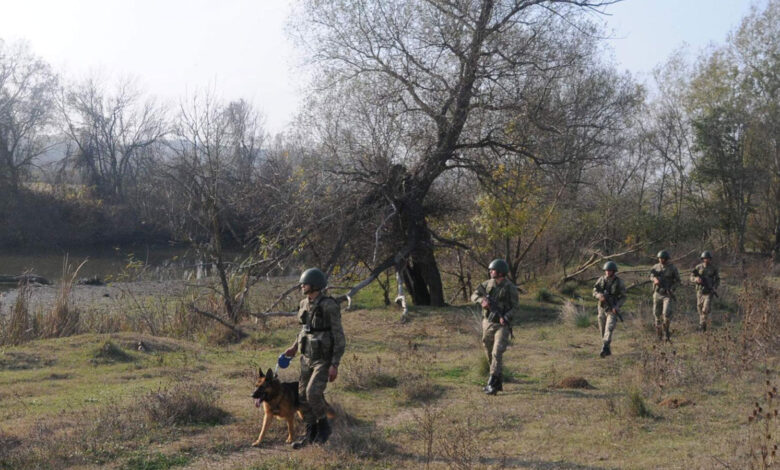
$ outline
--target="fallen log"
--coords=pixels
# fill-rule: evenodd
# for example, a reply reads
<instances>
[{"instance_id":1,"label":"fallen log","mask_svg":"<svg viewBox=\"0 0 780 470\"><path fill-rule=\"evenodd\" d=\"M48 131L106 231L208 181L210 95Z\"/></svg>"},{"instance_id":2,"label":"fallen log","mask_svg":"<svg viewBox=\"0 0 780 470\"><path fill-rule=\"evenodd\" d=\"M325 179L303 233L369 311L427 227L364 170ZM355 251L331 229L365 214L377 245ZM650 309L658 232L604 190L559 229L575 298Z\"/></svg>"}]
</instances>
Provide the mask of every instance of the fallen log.
<instances>
[{"instance_id":1,"label":"fallen log","mask_svg":"<svg viewBox=\"0 0 780 470\"><path fill-rule=\"evenodd\" d=\"M7 275L0 275L0 284L18 284L23 283L34 284L51 285L51 282L44 277L32 274L26 274L22 275L15 276Z\"/></svg>"}]
</instances>

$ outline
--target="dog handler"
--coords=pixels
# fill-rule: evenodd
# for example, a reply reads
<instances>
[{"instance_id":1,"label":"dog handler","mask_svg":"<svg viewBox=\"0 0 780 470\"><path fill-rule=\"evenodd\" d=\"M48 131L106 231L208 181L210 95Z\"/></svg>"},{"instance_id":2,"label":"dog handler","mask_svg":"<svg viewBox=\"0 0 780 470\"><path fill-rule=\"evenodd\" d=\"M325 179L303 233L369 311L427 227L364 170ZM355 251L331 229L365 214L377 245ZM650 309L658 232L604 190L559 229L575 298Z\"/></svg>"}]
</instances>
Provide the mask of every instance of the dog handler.
<instances>
[{"instance_id":1,"label":"dog handler","mask_svg":"<svg viewBox=\"0 0 780 470\"><path fill-rule=\"evenodd\" d=\"M299 386L299 396L306 432L303 438L293 443L293 448L298 449L312 443L325 443L331 434L331 428L326 415L327 408L324 393L328 382L336 381L339 363L345 350L346 341L341 321L340 307L337 301L323 293L327 285L327 279L324 273L315 267L304 271L299 279L301 291L304 296L298 311L298 318L302 328L294 343L284 354L289 357L294 357L300 347L302 353Z\"/></svg>"}]
</instances>

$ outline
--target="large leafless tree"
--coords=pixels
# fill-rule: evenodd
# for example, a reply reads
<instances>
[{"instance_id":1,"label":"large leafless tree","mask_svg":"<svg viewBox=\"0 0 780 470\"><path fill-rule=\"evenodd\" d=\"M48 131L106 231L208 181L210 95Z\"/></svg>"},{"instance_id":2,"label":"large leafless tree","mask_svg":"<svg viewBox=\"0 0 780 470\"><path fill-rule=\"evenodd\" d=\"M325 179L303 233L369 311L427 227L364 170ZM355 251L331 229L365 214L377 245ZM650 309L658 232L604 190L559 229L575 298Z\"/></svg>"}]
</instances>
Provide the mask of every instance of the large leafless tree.
<instances>
[{"instance_id":1,"label":"large leafless tree","mask_svg":"<svg viewBox=\"0 0 780 470\"><path fill-rule=\"evenodd\" d=\"M392 146L372 155L363 154L350 168L353 178L371 188L358 215L363 218L367 212L390 215L396 244L387 257L376 263L373 275L393 266L400 266L415 304L443 305L444 301L441 279L434 253L436 238L428 223L431 207L426 201L442 173L455 168L481 169L476 154L489 152L529 159L540 165L551 164L563 165L576 159L593 157L579 152L540 152L542 146L554 142L558 148L584 149L582 137L592 142L606 136L624 96L612 96L601 105L601 120L576 122L565 119L581 103L575 95L567 108L556 105L555 83L562 77L580 72L588 57L595 53L593 29L580 15L616 2L607 0L470 0L318 1L302 1L297 24L305 45L320 68L318 93L333 92L330 110L323 115L333 123L324 134L331 138L330 147L336 153L353 152L356 139L350 118L364 129L374 122L398 137ZM345 115L344 106L357 94L364 99L362 107L387 116L385 120L369 120ZM541 132L526 133L518 126L532 126Z\"/></svg>"}]
</instances>

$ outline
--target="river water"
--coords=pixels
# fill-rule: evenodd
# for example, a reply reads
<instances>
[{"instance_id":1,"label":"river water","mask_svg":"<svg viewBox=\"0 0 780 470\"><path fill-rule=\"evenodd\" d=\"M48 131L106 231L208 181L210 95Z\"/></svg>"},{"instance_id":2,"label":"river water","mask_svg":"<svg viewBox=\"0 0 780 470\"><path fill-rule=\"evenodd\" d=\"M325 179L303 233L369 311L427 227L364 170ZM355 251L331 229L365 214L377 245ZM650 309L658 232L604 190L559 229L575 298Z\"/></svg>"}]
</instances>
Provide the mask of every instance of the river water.
<instances>
[{"instance_id":1,"label":"river water","mask_svg":"<svg viewBox=\"0 0 780 470\"><path fill-rule=\"evenodd\" d=\"M0 250L0 276L16 276L28 273L41 276L56 284L63 278L64 272L72 273L83 262L83 264L76 275L77 279L97 277L103 281L131 280L137 277L143 277L147 279L181 279L185 277L196 277L199 265L193 252L184 248L165 246L146 246L131 248L108 248L59 250L43 251L13 250ZM0 291L14 289L16 285L0 283Z\"/></svg>"}]
</instances>

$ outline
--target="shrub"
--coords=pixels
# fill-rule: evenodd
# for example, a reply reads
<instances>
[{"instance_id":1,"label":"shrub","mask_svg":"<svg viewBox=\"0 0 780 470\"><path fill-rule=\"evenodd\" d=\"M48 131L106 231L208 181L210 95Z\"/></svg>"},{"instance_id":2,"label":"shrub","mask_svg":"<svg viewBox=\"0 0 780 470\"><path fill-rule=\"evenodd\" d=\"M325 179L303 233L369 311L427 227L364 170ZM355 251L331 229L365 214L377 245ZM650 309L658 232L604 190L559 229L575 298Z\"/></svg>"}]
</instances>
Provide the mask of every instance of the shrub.
<instances>
[{"instance_id":1,"label":"shrub","mask_svg":"<svg viewBox=\"0 0 780 470\"><path fill-rule=\"evenodd\" d=\"M536 296L536 300L540 302L552 302L553 298L553 296L551 292L545 288L541 288L537 291Z\"/></svg>"},{"instance_id":2,"label":"shrub","mask_svg":"<svg viewBox=\"0 0 780 470\"><path fill-rule=\"evenodd\" d=\"M215 387L209 384L191 381L178 384L168 389L164 389L149 393L141 403L144 412L148 421L159 426L205 424L214 425L223 423L230 414L217 406L217 392Z\"/></svg>"},{"instance_id":3,"label":"shrub","mask_svg":"<svg viewBox=\"0 0 780 470\"><path fill-rule=\"evenodd\" d=\"M592 324L592 318L584 307L570 300L566 300L560 309L560 315L563 320L564 321L573 323L577 328L589 328Z\"/></svg>"}]
</instances>

